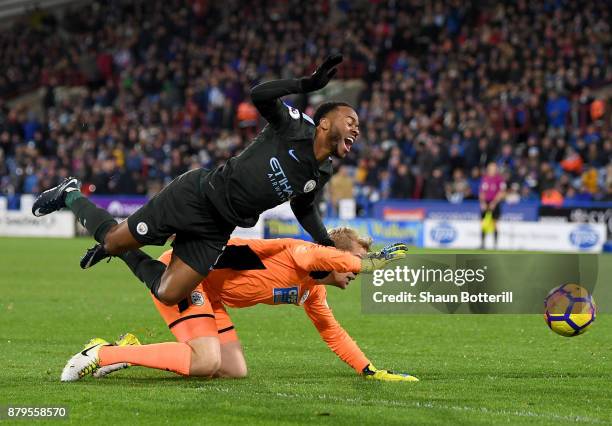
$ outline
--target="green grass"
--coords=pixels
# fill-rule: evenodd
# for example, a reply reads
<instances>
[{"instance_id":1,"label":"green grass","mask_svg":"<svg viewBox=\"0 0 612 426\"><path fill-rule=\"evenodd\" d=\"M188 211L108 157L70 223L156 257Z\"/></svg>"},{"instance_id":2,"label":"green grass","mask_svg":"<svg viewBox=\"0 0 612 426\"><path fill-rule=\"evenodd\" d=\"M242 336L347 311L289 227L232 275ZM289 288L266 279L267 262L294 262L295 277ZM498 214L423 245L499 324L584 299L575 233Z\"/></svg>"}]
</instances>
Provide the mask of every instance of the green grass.
<instances>
[{"instance_id":1,"label":"green grass","mask_svg":"<svg viewBox=\"0 0 612 426\"><path fill-rule=\"evenodd\" d=\"M112 339L126 331L132 331L146 344L172 339L144 288L117 259L88 271L79 270L78 258L92 242L86 239L62 240L16 239L0 238L0 405L69 406L69 422L83 424L167 423L214 424L429 424L612 424L612 354L611 315L600 315L592 330L577 338L563 338L550 332L539 315L491 316L413 315L373 316L361 314L359 288L355 284L346 291L330 289L329 303L338 319L377 367L409 371L422 379L420 383L384 383L364 381L329 350L298 306L259 307L230 311L243 344L250 372L245 380L215 380L185 379L166 372L134 367L99 381L89 378L76 383L59 383L59 375L67 359L93 335Z\"/></svg>"}]
</instances>

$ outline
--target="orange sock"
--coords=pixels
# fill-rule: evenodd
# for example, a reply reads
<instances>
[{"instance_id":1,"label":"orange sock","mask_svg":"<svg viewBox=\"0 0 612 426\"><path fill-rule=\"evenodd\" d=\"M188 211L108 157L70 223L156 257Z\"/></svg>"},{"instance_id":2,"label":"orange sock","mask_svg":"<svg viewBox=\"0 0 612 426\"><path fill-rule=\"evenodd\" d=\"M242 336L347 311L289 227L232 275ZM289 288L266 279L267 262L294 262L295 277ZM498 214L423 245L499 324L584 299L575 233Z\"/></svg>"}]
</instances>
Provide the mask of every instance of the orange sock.
<instances>
[{"instance_id":1,"label":"orange sock","mask_svg":"<svg viewBox=\"0 0 612 426\"><path fill-rule=\"evenodd\" d=\"M137 346L104 346L99 350L100 364L102 366L125 362L136 365L170 371L186 376L189 375L192 348L186 343L167 342L163 343Z\"/></svg>"}]
</instances>

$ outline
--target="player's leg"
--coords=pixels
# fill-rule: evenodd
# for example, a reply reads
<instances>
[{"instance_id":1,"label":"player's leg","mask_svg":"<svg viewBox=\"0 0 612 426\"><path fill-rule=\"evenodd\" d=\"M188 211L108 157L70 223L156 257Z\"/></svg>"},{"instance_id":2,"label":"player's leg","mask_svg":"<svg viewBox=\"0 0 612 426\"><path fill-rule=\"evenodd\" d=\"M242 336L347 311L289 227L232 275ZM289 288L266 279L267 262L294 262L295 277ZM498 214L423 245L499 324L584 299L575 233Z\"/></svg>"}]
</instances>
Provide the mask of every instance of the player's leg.
<instances>
[{"instance_id":1,"label":"player's leg","mask_svg":"<svg viewBox=\"0 0 612 426\"><path fill-rule=\"evenodd\" d=\"M501 215L501 206L499 202L493 210L492 214L493 224L492 229L493 227L494 244L494 248L497 249L498 247L498 222Z\"/></svg>"},{"instance_id":2,"label":"player's leg","mask_svg":"<svg viewBox=\"0 0 612 426\"><path fill-rule=\"evenodd\" d=\"M221 346L218 337L200 337L190 340L187 344L191 347L192 355L190 365L190 376L207 377L212 377L216 375L221 365Z\"/></svg>"},{"instance_id":3,"label":"player's leg","mask_svg":"<svg viewBox=\"0 0 612 426\"><path fill-rule=\"evenodd\" d=\"M243 351L234 326L224 306L218 302L212 302L219 339L221 346L221 364L215 377L234 378L243 378L247 376L247 366Z\"/></svg>"},{"instance_id":4,"label":"player's leg","mask_svg":"<svg viewBox=\"0 0 612 426\"><path fill-rule=\"evenodd\" d=\"M201 283L188 296L177 304L172 306L165 305L152 296L153 303L177 340L176 345L187 345L191 352L188 365L185 359L181 359L180 368L184 375L186 370L191 376L212 376L216 373L221 363L221 356L220 341L217 331L218 326L215 317L215 311ZM175 346L167 346L168 350L174 350Z\"/></svg>"},{"instance_id":5,"label":"player's leg","mask_svg":"<svg viewBox=\"0 0 612 426\"><path fill-rule=\"evenodd\" d=\"M184 174L175 180L143 208L128 218L128 226L133 235L141 242L153 241L158 242L158 238L162 236L168 237L168 231L177 234L173 243L174 248L171 260L167 268L162 263L152 259L142 251L132 251L120 256L135 274L151 291L159 300L168 305L174 305L186 297L208 273L220 256L234 228L221 217L214 207L200 191L200 181L203 171L196 170Z\"/></svg>"},{"instance_id":6,"label":"player's leg","mask_svg":"<svg viewBox=\"0 0 612 426\"><path fill-rule=\"evenodd\" d=\"M98 207L80 192L80 182L75 178L68 178L55 187L45 191L35 200L32 209L33 214L38 217L43 216L66 207L72 210L78 220L99 243L106 243L108 238L109 243L108 250L109 254L116 254L142 246L132 235L129 231L119 226L113 216L105 210Z\"/></svg>"},{"instance_id":7,"label":"player's leg","mask_svg":"<svg viewBox=\"0 0 612 426\"><path fill-rule=\"evenodd\" d=\"M493 232L494 244L493 248L496 249L498 248L498 235L497 220L493 220L492 223Z\"/></svg>"},{"instance_id":8,"label":"player's leg","mask_svg":"<svg viewBox=\"0 0 612 426\"><path fill-rule=\"evenodd\" d=\"M163 303L169 306L175 305L188 296L191 291L201 282L205 275L200 273L175 255L173 255L168 266L161 262L152 258L141 250L131 250L119 256L128 266L137 278L146 285L146 286L157 299Z\"/></svg>"},{"instance_id":9,"label":"player's leg","mask_svg":"<svg viewBox=\"0 0 612 426\"><path fill-rule=\"evenodd\" d=\"M240 342L237 340L224 343L221 343L221 364L215 376L215 377L230 378L243 378L247 376L248 371L246 362Z\"/></svg>"},{"instance_id":10,"label":"player's leg","mask_svg":"<svg viewBox=\"0 0 612 426\"><path fill-rule=\"evenodd\" d=\"M147 345L133 346L103 346L99 352L99 367L124 362L134 365L169 371L186 376L211 377L216 374L221 364L221 355L219 339L214 336L196 338L186 343L178 342L167 342Z\"/></svg>"},{"instance_id":11,"label":"player's leg","mask_svg":"<svg viewBox=\"0 0 612 426\"><path fill-rule=\"evenodd\" d=\"M69 381L77 380L83 376L82 371L92 372L101 367L123 363L170 371L186 376L192 375L199 376L213 376L219 367L221 362L220 344L217 332L217 326L212 306L201 286L191 293L190 297L173 306L166 306L154 297L152 299L156 307L178 342L169 342L147 345L123 347L115 346L104 346L104 342L91 350L78 353L68 362L62 374L62 380Z\"/></svg>"},{"instance_id":12,"label":"player's leg","mask_svg":"<svg viewBox=\"0 0 612 426\"><path fill-rule=\"evenodd\" d=\"M167 305L175 305L188 296L198 285L205 277L205 274L202 274L194 269L173 253L170 263L158 280L151 280L151 292L162 302Z\"/></svg>"},{"instance_id":13,"label":"player's leg","mask_svg":"<svg viewBox=\"0 0 612 426\"><path fill-rule=\"evenodd\" d=\"M481 212L481 249L485 250L486 234L484 224L484 219L486 215L487 209L482 209Z\"/></svg>"},{"instance_id":14,"label":"player's leg","mask_svg":"<svg viewBox=\"0 0 612 426\"><path fill-rule=\"evenodd\" d=\"M145 283L155 296L166 305L173 305L188 297L198 284L205 278L216 263L221 255L229 238L229 233L225 233L218 238L219 231L210 231L211 239L207 240L200 238L196 238L184 233L177 233L173 246L172 256L169 264L160 276ZM212 228L214 223L207 226Z\"/></svg>"}]
</instances>

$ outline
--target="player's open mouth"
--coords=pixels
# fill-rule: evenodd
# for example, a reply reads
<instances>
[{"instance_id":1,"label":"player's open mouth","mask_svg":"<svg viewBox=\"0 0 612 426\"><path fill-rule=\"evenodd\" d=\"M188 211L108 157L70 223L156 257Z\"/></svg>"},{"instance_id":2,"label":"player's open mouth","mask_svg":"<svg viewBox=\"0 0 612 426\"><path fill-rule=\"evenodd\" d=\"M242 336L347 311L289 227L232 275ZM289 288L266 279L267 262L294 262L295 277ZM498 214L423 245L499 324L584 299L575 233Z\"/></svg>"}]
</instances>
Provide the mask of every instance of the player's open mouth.
<instances>
[{"instance_id":1,"label":"player's open mouth","mask_svg":"<svg viewBox=\"0 0 612 426\"><path fill-rule=\"evenodd\" d=\"M350 151L353 144L354 144L355 140L353 137L348 137L344 139L344 143L346 151L348 152Z\"/></svg>"}]
</instances>

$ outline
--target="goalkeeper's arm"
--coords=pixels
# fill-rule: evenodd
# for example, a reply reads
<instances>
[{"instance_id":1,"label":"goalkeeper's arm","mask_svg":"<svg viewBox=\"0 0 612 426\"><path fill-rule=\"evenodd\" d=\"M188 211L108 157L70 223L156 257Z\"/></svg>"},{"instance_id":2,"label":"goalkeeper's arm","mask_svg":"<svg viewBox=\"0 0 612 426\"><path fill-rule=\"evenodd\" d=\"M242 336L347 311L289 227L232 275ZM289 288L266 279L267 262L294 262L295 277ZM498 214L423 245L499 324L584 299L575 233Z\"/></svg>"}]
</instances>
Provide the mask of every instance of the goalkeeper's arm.
<instances>
[{"instance_id":1,"label":"goalkeeper's arm","mask_svg":"<svg viewBox=\"0 0 612 426\"><path fill-rule=\"evenodd\" d=\"M325 247L308 243L295 247L292 251L292 256L297 266L302 269L310 272L315 271L329 271L362 273L370 273L377 269L382 269L390 263L405 258L408 248L404 243L398 243L387 246L380 251L369 253L362 259L350 253L330 247Z\"/></svg>"},{"instance_id":2,"label":"goalkeeper's arm","mask_svg":"<svg viewBox=\"0 0 612 426\"><path fill-rule=\"evenodd\" d=\"M314 287L311 291L310 295L304 304L305 311L323 339L331 350L343 361L349 365L358 373L362 375L367 379L386 381L416 381L419 380L410 375L402 373L397 373L386 370L377 370L361 350L357 344L340 325L335 318L326 301L326 290L324 286L320 285Z\"/></svg>"}]
</instances>

